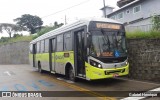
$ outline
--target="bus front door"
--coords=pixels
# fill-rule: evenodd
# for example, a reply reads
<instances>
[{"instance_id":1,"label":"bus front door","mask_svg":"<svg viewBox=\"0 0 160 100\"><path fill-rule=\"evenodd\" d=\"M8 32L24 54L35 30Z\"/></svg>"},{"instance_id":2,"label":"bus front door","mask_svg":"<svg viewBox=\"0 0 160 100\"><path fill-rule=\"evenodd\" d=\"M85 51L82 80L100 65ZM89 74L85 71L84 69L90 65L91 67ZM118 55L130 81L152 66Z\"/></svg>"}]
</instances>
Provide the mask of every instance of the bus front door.
<instances>
[{"instance_id":1,"label":"bus front door","mask_svg":"<svg viewBox=\"0 0 160 100\"><path fill-rule=\"evenodd\" d=\"M50 39L49 44L49 57L50 61L49 59L50 63L50 71L53 73L55 73L55 46L56 42L55 38L51 38L53 39Z\"/></svg>"},{"instance_id":2,"label":"bus front door","mask_svg":"<svg viewBox=\"0 0 160 100\"><path fill-rule=\"evenodd\" d=\"M85 77L85 64L84 55L85 57L84 52L84 39L85 41L84 36L84 30L79 30L81 31L76 31L75 34L75 47L74 45L75 49L74 47L75 53L75 59L76 57L75 61L75 65L76 69L75 67L76 73L77 75L81 77Z\"/></svg>"}]
</instances>

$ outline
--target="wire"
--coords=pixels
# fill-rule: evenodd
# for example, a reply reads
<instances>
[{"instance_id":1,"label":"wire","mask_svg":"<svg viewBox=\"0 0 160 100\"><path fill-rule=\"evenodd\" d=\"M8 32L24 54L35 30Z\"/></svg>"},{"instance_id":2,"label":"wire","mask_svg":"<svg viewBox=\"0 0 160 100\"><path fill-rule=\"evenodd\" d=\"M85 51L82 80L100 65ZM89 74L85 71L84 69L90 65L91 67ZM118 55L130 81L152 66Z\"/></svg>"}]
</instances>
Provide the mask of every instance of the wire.
<instances>
[{"instance_id":1,"label":"wire","mask_svg":"<svg viewBox=\"0 0 160 100\"><path fill-rule=\"evenodd\" d=\"M85 1L84 1L78 4L72 6L59 11L53 13L42 17L40 18L45 18L56 14L64 11L75 7L83 4L91 0L87 0Z\"/></svg>"}]
</instances>

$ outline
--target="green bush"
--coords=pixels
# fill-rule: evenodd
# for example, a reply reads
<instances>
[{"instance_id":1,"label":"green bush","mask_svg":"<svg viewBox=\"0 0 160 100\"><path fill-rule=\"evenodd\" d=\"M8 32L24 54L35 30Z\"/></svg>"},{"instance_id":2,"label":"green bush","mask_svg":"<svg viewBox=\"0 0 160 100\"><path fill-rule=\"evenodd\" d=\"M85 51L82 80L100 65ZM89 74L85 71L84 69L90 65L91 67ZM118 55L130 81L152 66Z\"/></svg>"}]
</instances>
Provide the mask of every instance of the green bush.
<instances>
[{"instance_id":1,"label":"green bush","mask_svg":"<svg viewBox=\"0 0 160 100\"><path fill-rule=\"evenodd\" d=\"M41 29L37 34L38 35L34 35L33 38L34 39L48 32L55 29L53 28L55 27L47 27L49 26L46 27Z\"/></svg>"},{"instance_id":2,"label":"green bush","mask_svg":"<svg viewBox=\"0 0 160 100\"><path fill-rule=\"evenodd\" d=\"M10 43L24 41L31 41L33 37L31 36L21 36L19 37L20 36L13 38L6 37L2 37L0 40L0 45Z\"/></svg>"},{"instance_id":3,"label":"green bush","mask_svg":"<svg viewBox=\"0 0 160 100\"><path fill-rule=\"evenodd\" d=\"M160 31L160 16L156 15L155 14L152 18L153 26L153 30Z\"/></svg>"},{"instance_id":4,"label":"green bush","mask_svg":"<svg viewBox=\"0 0 160 100\"><path fill-rule=\"evenodd\" d=\"M139 31L136 31L132 32L126 32L126 37L130 39L135 38L160 38L160 31L151 31L147 32Z\"/></svg>"},{"instance_id":5,"label":"green bush","mask_svg":"<svg viewBox=\"0 0 160 100\"><path fill-rule=\"evenodd\" d=\"M14 38L23 36L23 34L14 34L13 37Z\"/></svg>"},{"instance_id":6,"label":"green bush","mask_svg":"<svg viewBox=\"0 0 160 100\"><path fill-rule=\"evenodd\" d=\"M10 38L8 37L1 37L0 42L8 42Z\"/></svg>"},{"instance_id":7,"label":"green bush","mask_svg":"<svg viewBox=\"0 0 160 100\"><path fill-rule=\"evenodd\" d=\"M64 25L63 23L58 24L58 22L54 22L54 25L52 26L46 26L42 28L38 33L37 31L37 34L33 36L33 40L34 39L48 32L60 27Z\"/></svg>"}]
</instances>

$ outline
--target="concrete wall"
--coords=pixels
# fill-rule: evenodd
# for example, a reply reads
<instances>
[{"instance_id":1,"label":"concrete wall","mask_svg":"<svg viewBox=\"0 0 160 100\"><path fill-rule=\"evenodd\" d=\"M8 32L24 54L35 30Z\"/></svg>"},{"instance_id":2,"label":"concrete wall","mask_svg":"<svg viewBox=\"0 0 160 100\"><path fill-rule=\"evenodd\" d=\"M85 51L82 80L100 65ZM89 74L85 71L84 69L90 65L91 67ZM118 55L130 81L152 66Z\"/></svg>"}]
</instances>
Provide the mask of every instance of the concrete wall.
<instances>
[{"instance_id":1,"label":"concrete wall","mask_svg":"<svg viewBox=\"0 0 160 100\"><path fill-rule=\"evenodd\" d=\"M28 64L29 62L28 58L29 52L29 43L28 41L24 41L22 42L11 43L4 45L0 45L0 64Z\"/></svg>"},{"instance_id":2,"label":"concrete wall","mask_svg":"<svg viewBox=\"0 0 160 100\"><path fill-rule=\"evenodd\" d=\"M128 41L128 49L129 55L130 69L130 73L129 78L144 80L147 80L160 82L160 39L131 39L129 40Z\"/></svg>"}]
</instances>

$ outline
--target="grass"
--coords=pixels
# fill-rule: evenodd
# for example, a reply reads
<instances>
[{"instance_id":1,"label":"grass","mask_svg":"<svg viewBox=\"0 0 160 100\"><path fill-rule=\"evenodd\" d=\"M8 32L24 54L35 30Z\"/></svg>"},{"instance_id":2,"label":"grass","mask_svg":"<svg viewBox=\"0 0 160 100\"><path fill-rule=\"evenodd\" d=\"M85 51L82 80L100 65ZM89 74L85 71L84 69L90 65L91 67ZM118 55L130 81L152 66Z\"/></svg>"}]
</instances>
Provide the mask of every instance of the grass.
<instances>
[{"instance_id":1,"label":"grass","mask_svg":"<svg viewBox=\"0 0 160 100\"><path fill-rule=\"evenodd\" d=\"M143 39L141 38L146 39L151 39L160 38L160 32L158 31L142 32L144 31L135 31L133 32L126 32L126 37L129 39L135 39L140 38Z\"/></svg>"},{"instance_id":2,"label":"grass","mask_svg":"<svg viewBox=\"0 0 160 100\"><path fill-rule=\"evenodd\" d=\"M6 40L8 41L2 42L0 42L0 45L11 43L15 42L26 41L31 41L33 38L33 36L22 36L20 37L13 38Z\"/></svg>"}]
</instances>

